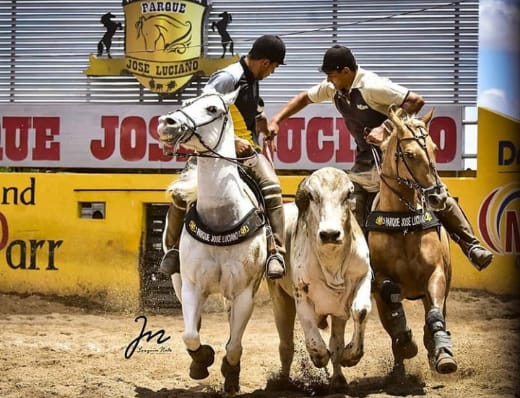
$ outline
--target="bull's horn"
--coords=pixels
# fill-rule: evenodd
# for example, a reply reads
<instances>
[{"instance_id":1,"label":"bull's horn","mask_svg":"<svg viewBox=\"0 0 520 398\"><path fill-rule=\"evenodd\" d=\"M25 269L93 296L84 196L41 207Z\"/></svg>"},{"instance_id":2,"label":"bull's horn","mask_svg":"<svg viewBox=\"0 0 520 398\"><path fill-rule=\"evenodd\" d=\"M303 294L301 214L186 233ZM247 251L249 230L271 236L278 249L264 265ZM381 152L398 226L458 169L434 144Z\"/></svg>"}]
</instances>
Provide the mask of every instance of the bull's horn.
<instances>
[{"instance_id":1,"label":"bull's horn","mask_svg":"<svg viewBox=\"0 0 520 398\"><path fill-rule=\"evenodd\" d=\"M308 177L305 177L300 183L297 189L295 197L295 203L300 213L303 213L308 209L309 205L310 198L310 194L306 188Z\"/></svg>"}]
</instances>

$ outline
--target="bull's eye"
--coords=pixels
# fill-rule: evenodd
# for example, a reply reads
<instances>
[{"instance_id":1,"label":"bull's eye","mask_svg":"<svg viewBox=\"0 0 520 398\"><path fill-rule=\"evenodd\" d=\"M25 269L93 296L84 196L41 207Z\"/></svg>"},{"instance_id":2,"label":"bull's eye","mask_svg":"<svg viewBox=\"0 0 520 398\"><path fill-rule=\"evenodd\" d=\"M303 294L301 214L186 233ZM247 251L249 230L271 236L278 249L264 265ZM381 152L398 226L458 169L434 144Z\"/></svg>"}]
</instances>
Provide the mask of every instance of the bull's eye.
<instances>
[{"instance_id":1,"label":"bull's eye","mask_svg":"<svg viewBox=\"0 0 520 398\"><path fill-rule=\"evenodd\" d=\"M217 111L217 107L213 105L209 106L206 109L208 113L215 114Z\"/></svg>"}]
</instances>

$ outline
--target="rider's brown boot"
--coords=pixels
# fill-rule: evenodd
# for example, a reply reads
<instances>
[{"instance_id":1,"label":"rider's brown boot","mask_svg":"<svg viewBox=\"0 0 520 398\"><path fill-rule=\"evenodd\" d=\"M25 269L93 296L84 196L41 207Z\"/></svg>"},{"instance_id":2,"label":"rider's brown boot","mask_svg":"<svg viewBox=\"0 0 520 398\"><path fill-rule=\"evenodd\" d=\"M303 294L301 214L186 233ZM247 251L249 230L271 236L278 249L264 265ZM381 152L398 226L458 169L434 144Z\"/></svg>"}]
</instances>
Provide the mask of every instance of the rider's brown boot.
<instances>
[{"instance_id":1,"label":"rider's brown boot","mask_svg":"<svg viewBox=\"0 0 520 398\"><path fill-rule=\"evenodd\" d=\"M276 252L271 254L270 254L266 262L266 276L271 280L282 278L285 274L285 263L282 255Z\"/></svg>"},{"instance_id":2,"label":"rider's brown boot","mask_svg":"<svg viewBox=\"0 0 520 398\"><path fill-rule=\"evenodd\" d=\"M248 173L260 187L265 205L265 210L269 223L271 231L268 231L268 257L266 261L266 276L271 279L282 278L285 274L285 264L283 256L285 252L285 222L282 196L282 192L278 178L274 170L268 160L262 155L258 155L255 162L248 166Z\"/></svg>"},{"instance_id":3,"label":"rider's brown boot","mask_svg":"<svg viewBox=\"0 0 520 398\"><path fill-rule=\"evenodd\" d=\"M491 264L493 259L493 255L490 251L483 247L475 236L472 228L465 215L455 199L449 195L445 209L436 213L453 240L458 243L462 250L477 270L481 271Z\"/></svg>"},{"instance_id":4,"label":"rider's brown boot","mask_svg":"<svg viewBox=\"0 0 520 398\"><path fill-rule=\"evenodd\" d=\"M180 273L180 267L179 250L176 248L172 248L166 252L161 261L159 269L162 273L169 276L176 273Z\"/></svg>"},{"instance_id":5,"label":"rider's brown boot","mask_svg":"<svg viewBox=\"0 0 520 398\"><path fill-rule=\"evenodd\" d=\"M266 211L272 232L268 238L270 241L270 248L266 262L266 276L270 279L278 279L283 277L286 271L285 262L283 256L285 252L284 242L285 240L285 232L283 203L282 201L281 194L277 194L266 199Z\"/></svg>"},{"instance_id":6,"label":"rider's brown boot","mask_svg":"<svg viewBox=\"0 0 520 398\"><path fill-rule=\"evenodd\" d=\"M159 266L159 270L167 276L180 272L180 265L178 245L184 221L186 207L184 203L174 198L173 201L170 205L166 218L165 230L163 236L163 243L165 247L169 248L164 255Z\"/></svg>"},{"instance_id":7,"label":"rider's brown boot","mask_svg":"<svg viewBox=\"0 0 520 398\"><path fill-rule=\"evenodd\" d=\"M477 243L470 246L467 252L467 256L475 267L480 271L481 271L491 264L493 258L493 254L488 250L479 244Z\"/></svg>"}]
</instances>

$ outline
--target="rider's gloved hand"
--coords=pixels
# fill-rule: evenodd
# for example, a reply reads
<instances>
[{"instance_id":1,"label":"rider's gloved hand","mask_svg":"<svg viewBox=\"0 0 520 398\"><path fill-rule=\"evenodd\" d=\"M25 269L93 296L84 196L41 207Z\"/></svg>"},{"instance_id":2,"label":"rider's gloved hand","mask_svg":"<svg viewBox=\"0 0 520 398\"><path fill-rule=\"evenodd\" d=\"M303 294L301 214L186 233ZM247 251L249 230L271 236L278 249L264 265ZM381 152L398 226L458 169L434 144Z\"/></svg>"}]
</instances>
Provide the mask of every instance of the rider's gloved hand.
<instances>
[{"instance_id":1,"label":"rider's gloved hand","mask_svg":"<svg viewBox=\"0 0 520 398\"><path fill-rule=\"evenodd\" d=\"M393 124L387 119L384 123L370 130L370 131L365 138L366 142L373 145L380 146L391 133L393 128Z\"/></svg>"},{"instance_id":2,"label":"rider's gloved hand","mask_svg":"<svg viewBox=\"0 0 520 398\"><path fill-rule=\"evenodd\" d=\"M237 137L235 137L235 150L238 157L240 157L249 156L254 154L254 150L252 146L247 140Z\"/></svg>"}]
</instances>

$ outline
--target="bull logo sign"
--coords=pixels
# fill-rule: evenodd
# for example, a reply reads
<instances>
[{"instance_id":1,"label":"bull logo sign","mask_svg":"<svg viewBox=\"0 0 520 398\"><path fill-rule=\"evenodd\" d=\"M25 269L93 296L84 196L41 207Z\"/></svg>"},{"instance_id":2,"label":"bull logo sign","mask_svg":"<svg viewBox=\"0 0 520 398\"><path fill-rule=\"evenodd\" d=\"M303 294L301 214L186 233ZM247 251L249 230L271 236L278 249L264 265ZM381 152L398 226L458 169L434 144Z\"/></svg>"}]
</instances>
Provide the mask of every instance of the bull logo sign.
<instances>
[{"instance_id":1,"label":"bull logo sign","mask_svg":"<svg viewBox=\"0 0 520 398\"><path fill-rule=\"evenodd\" d=\"M199 70L202 42L202 30L204 18L207 7L200 3L192 1L161 1L123 0L126 24L125 41L125 69L134 76L140 83L151 91L158 93L173 93L185 86Z\"/></svg>"}]
</instances>

